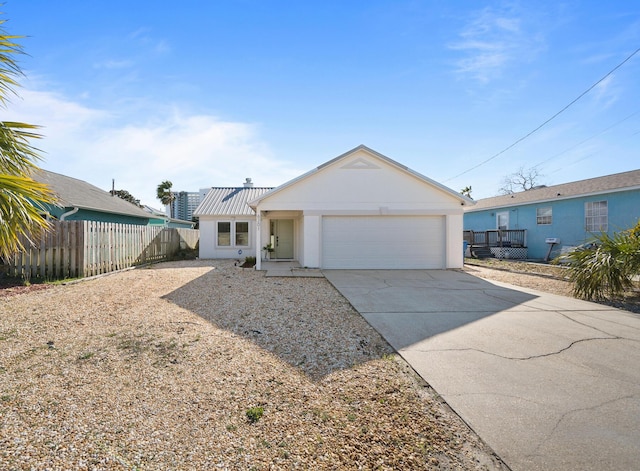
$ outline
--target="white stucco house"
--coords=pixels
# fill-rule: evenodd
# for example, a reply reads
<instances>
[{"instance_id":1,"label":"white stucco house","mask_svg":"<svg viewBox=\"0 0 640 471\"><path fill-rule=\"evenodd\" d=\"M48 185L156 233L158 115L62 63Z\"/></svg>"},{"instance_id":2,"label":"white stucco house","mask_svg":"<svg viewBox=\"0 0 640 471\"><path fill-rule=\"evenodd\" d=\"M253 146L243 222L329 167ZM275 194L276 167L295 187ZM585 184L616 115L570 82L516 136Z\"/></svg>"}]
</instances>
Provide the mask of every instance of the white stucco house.
<instances>
[{"instance_id":1,"label":"white stucco house","mask_svg":"<svg viewBox=\"0 0 640 471\"><path fill-rule=\"evenodd\" d=\"M199 247L199 257L205 259L236 258L243 259L247 256L256 256L257 252L255 243L256 223L255 212L247 203L274 188L255 187L249 178L241 187L212 187L208 192L194 212L194 216L199 217L200 240Z\"/></svg>"},{"instance_id":2,"label":"white stucco house","mask_svg":"<svg viewBox=\"0 0 640 471\"><path fill-rule=\"evenodd\" d=\"M217 215L214 206L206 206L207 200L215 196L211 190L196 212L200 219L200 257L214 258L242 250L244 255L257 255L257 270L266 254L260 249L271 242L275 251L269 257L273 260L297 260L301 266L329 269L428 269L461 268L463 264L463 207L475 203L468 198L365 146L361 145L274 189L256 188L253 198L241 188L229 190L227 205L233 190L237 190L235 205L246 204L250 211L239 207L224 215ZM249 243L244 242L244 232L238 240L238 226L234 229L234 222L249 222L240 229L248 228ZM227 239L248 244L241 247L228 245ZM219 223L229 220L231 229Z\"/></svg>"}]
</instances>

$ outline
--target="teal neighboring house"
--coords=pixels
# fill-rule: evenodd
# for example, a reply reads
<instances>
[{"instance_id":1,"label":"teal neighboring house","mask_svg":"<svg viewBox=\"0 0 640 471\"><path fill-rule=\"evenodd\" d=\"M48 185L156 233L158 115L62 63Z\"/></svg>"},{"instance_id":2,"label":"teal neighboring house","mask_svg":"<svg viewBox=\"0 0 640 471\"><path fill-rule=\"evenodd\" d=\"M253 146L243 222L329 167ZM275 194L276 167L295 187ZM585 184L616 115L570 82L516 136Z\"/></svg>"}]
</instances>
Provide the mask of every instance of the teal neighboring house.
<instances>
[{"instance_id":1,"label":"teal neighboring house","mask_svg":"<svg viewBox=\"0 0 640 471\"><path fill-rule=\"evenodd\" d=\"M588 242L594 235L603 232L610 234L631 228L640 221L640 169L616 174L552 186L544 186L521 192L478 200L476 205L465 208L464 221L465 238L473 231L480 240L486 240L493 253L506 258L524 258L541 260L559 255L562 251ZM523 246L525 256L515 256L521 249L511 248L509 236L519 232L523 235L517 247Z\"/></svg>"},{"instance_id":2,"label":"teal neighboring house","mask_svg":"<svg viewBox=\"0 0 640 471\"><path fill-rule=\"evenodd\" d=\"M137 206L95 186L81 180L41 169L34 176L35 180L47 184L58 197L60 202L60 206L47 205L45 209L48 217L59 220L82 220L139 225L160 225L168 227L180 227L193 228L193 223L182 221L173 220L167 217L150 213Z\"/></svg>"}]
</instances>

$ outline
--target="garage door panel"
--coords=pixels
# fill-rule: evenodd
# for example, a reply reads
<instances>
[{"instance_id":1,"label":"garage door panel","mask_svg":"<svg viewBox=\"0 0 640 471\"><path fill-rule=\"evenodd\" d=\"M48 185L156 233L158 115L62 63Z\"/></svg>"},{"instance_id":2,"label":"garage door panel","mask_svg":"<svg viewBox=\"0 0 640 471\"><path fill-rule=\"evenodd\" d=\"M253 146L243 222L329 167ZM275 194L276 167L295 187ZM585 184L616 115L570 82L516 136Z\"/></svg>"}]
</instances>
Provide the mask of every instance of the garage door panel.
<instances>
[{"instance_id":1,"label":"garage door panel","mask_svg":"<svg viewBox=\"0 0 640 471\"><path fill-rule=\"evenodd\" d=\"M366 217L323 217L323 236L322 234L323 268L360 268L364 269L391 268L444 268L445 238L444 217L406 217L384 216Z\"/></svg>"}]
</instances>

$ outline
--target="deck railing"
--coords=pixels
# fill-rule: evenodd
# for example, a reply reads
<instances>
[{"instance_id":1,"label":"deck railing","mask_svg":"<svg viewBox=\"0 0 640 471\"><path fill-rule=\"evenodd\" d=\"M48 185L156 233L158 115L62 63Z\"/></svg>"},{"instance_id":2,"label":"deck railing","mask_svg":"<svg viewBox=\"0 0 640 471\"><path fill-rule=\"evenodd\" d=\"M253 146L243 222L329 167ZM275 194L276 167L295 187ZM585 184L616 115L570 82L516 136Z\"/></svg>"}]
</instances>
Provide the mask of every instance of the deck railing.
<instances>
[{"instance_id":1,"label":"deck railing","mask_svg":"<svg viewBox=\"0 0 640 471\"><path fill-rule=\"evenodd\" d=\"M463 238L470 246L477 247L527 247L526 234L526 230L522 229L518 229L514 230L497 230L475 231L467 230L463 232Z\"/></svg>"}]
</instances>

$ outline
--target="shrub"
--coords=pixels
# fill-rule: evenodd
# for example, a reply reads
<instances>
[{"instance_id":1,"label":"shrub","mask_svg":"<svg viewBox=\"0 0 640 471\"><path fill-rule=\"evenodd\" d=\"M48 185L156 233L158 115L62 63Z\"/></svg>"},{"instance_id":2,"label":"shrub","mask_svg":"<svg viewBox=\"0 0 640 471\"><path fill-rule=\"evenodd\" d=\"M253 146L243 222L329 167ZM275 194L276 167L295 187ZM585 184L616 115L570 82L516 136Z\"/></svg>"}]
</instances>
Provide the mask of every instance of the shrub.
<instances>
[{"instance_id":1,"label":"shrub","mask_svg":"<svg viewBox=\"0 0 640 471\"><path fill-rule=\"evenodd\" d=\"M604 232L596 236L591 244L562 256L562 262L567 263L570 269L570 280L574 283L573 292L574 296L585 299L594 300L601 300L618 296L622 294L633 285L633 277L640 273L640 222L632 229L615 233L611 236Z\"/></svg>"},{"instance_id":2,"label":"shrub","mask_svg":"<svg viewBox=\"0 0 640 471\"><path fill-rule=\"evenodd\" d=\"M256 257L254 256L247 256L245 259L245 264L250 266L255 265L256 261Z\"/></svg>"},{"instance_id":3,"label":"shrub","mask_svg":"<svg viewBox=\"0 0 640 471\"><path fill-rule=\"evenodd\" d=\"M264 412L264 411L263 407L259 406L255 406L257 407L253 407L249 408L246 412L246 415L249 421L249 422L254 423L258 422L262 416Z\"/></svg>"}]
</instances>

